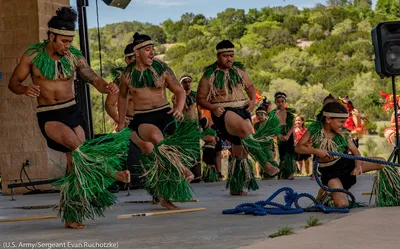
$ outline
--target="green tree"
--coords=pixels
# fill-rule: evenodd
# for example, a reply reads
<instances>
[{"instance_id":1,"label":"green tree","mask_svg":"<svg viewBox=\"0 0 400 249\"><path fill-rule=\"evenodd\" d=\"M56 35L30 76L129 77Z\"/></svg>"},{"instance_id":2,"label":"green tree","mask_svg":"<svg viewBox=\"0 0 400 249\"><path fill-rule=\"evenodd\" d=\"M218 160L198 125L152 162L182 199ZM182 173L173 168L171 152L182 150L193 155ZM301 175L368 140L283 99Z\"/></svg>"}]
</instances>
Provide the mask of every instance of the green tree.
<instances>
[{"instance_id":1,"label":"green tree","mask_svg":"<svg viewBox=\"0 0 400 249\"><path fill-rule=\"evenodd\" d=\"M361 8L366 8L371 9L372 5L372 1L370 0L354 0L353 3L354 6Z\"/></svg>"},{"instance_id":2,"label":"green tree","mask_svg":"<svg viewBox=\"0 0 400 249\"><path fill-rule=\"evenodd\" d=\"M285 79L277 78L279 79L275 79L271 80L271 85L270 83L269 91L267 95L268 99L274 99L274 94L279 91L284 92L287 94L287 101L291 107L295 107L295 103L300 99L302 94L301 93L302 86L295 81L296 80L289 79Z\"/></svg>"},{"instance_id":3,"label":"green tree","mask_svg":"<svg viewBox=\"0 0 400 249\"><path fill-rule=\"evenodd\" d=\"M245 19L246 17L246 24L252 24L256 22L257 21L259 21L260 16L261 18L262 13L256 9L252 8L254 9L249 9L248 14L247 12Z\"/></svg>"},{"instance_id":4,"label":"green tree","mask_svg":"<svg viewBox=\"0 0 400 249\"><path fill-rule=\"evenodd\" d=\"M152 25L144 30L144 33L148 35L156 42L160 44L162 44L166 43L167 39L167 37L162 28L158 26Z\"/></svg>"},{"instance_id":5,"label":"green tree","mask_svg":"<svg viewBox=\"0 0 400 249\"><path fill-rule=\"evenodd\" d=\"M354 32L353 25L353 21L349 19L347 19L342 22L335 25L331 34L334 35L345 35Z\"/></svg>"},{"instance_id":6,"label":"green tree","mask_svg":"<svg viewBox=\"0 0 400 249\"><path fill-rule=\"evenodd\" d=\"M390 14L394 15L399 16L399 3L398 1L390 0L378 0L376 6L376 11L385 14Z\"/></svg>"},{"instance_id":7,"label":"green tree","mask_svg":"<svg viewBox=\"0 0 400 249\"><path fill-rule=\"evenodd\" d=\"M168 19L162 23L162 26L165 32L167 37L167 41L170 43L173 43L177 41L177 37L183 26L183 22L181 21L175 22L170 19Z\"/></svg>"},{"instance_id":8,"label":"green tree","mask_svg":"<svg viewBox=\"0 0 400 249\"><path fill-rule=\"evenodd\" d=\"M322 84L315 84L317 85L307 86L303 86L301 90L301 96L295 104L294 108L295 107L298 113L305 117L306 119L310 119L315 118L315 117L321 109L322 107L323 100L329 93L323 86Z\"/></svg>"},{"instance_id":9,"label":"green tree","mask_svg":"<svg viewBox=\"0 0 400 249\"><path fill-rule=\"evenodd\" d=\"M206 25L208 21L206 17L202 14L197 14L193 19L192 23L196 25Z\"/></svg>"},{"instance_id":10,"label":"green tree","mask_svg":"<svg viewBox=\"0 0 400 249\"><path fill-rule=\"evenodd\" d=\"M344 6L349 4L351 3L347 0L327 0L327 4L330 6Z\"/></svg>"},{"instance_id":11,"label":"green tree","mask_svg":"<svg viewBox=\"0 0 400 249\"><path fill-rule=\"evenodd\" d=\"M217 18L219 21L220 28L222 37L226 37L228 39L233 40L237 38L240 38L244 33L246 28L245 27L245 19L246 21L245 11L241 9L227 8L226 10L222 12L217 14Z\"/></svg>"},{"instance_id":12,"label":"green tree","mask_svg":"<svg viewBox=\"0 0 400 249\"><path fill-rule=\"evenodd\" d=\"M325 37L324 32L322 28L319 24L316 24L310 28L308 32L308 39L311 40L316 40L323 39Z\"/></svg>"},{"instance_id":13,"label":"green tree","mask_svg":"<svg viewBox=\"0 0 400 249\"><path fill-rule=\"evenodd\" d=\"M282 28L289 30L291 34L296 34L300 29L305 21L303 17L299 16L295 16L289 15L284 20L282 24Z\"/></svg>"}]
</instances>

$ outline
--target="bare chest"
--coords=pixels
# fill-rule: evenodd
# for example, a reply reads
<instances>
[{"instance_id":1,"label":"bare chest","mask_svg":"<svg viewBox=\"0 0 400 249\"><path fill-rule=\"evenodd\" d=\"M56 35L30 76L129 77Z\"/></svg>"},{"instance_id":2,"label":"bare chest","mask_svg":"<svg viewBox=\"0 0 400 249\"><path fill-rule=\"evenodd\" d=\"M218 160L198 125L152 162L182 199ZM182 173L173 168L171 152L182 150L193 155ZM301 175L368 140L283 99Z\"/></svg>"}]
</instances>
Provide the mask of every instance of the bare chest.
<instances>
[{"instance_id":1,"label":"bare chest","mask_svg":"<svg viewBox=\"0 0 400 249\"><path fill-rule=\"evenodd\" d=\"M286 124L287 116L287 111L285 110L278 110L276 111L276 115L278 118L279 122L281 125L285 125Z\"/></svg>"}]
</instances>

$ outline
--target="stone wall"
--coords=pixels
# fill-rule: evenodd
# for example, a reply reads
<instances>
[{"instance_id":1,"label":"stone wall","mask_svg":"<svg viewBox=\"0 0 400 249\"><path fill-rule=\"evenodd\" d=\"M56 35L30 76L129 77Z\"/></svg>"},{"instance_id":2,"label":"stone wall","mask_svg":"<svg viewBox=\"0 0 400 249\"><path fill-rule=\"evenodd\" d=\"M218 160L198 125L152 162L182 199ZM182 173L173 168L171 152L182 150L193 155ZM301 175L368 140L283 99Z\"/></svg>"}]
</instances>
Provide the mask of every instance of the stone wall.
<instances>
[{"instance_id":1,"label":"stone wall","mask_svg":"<svg viewBox=\"0 0 400 249\"><path fill-rule=\"evenodd\" d=\"M29 159L32 165L26 168L27 172L31 180L39 180L46 179L60 175L63 170L58 170L51 158L65 167L65 157L59 153L49 150L37 124L36 113L36 99L31 98L24 95L19 96L12 93L7 86L13 71L23 53L30 44L39 42L47 38L47 22L59 7L69 5L69 0L0 0L0 72L2 72L2 78L0 81L0 171L2 182L3 194L10 194L7 184L20 182L20 171L24 160ZM24 188L19 188L14 191L20 193L28 191ZM36 187L42 189L47 189L52 186L46 185ZM23 84L29 84L31 81L30 76ZM27 179L24 174L23 181L27 183Z\"/></svg>"}]
</instances>

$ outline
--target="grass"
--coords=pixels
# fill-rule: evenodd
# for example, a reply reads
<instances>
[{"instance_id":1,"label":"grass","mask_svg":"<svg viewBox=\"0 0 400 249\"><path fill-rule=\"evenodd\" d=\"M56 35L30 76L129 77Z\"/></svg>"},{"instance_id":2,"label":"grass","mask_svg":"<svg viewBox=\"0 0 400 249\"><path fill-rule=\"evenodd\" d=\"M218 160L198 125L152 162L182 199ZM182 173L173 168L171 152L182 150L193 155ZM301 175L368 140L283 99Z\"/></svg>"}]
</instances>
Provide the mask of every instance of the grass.
<instances>
[{"instance_id":1,"label":"grass","mask_svg":"<svg viewBox=\"0 0 400 249\"><path fill-rule=\"evenodd\" d=\"M283 236L294 234L294 232L292 228L288 226L287 226L280 228L278 231L268 236L271 238L273 238Z\"/></svg>"},{"instance_id":2,"label":"grass","mask_svg":"<svg viewBox=\"0 0 400 249\"><path fill-rule=\"evenodd\" d=\"M317 217L312 216L305 222L307 222L305 226L306 230L308 228L318 226L323 224L321 223L319 218Z\"/></svg>"}]
</instances>

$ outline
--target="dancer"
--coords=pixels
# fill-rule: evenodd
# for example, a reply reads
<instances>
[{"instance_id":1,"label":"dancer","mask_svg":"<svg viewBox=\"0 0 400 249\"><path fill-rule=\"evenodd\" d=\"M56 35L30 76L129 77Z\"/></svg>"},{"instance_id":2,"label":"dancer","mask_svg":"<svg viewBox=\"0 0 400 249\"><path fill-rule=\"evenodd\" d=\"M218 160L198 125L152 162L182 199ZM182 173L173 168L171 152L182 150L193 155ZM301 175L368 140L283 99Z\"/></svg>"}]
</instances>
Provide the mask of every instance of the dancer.
<instances>
[{"instance_id":1,"label":"dancer","mask_svg":"<svg viewBox=\"0 0 400 249\"><path fill-rule=\"evenodd\" d=\"M370 171L383 169L384 165L373 163L330 156L327 151L331 151L346 154L350 151L354 156L360 156L360 153L348 133L343 127L349 114L344 106L336 101L325 105L315 121L308 127L308 130L299 141L295 149L298 154L313 154L319 158L319 170L321 174L322 183L329 188L336 188L349 190L356 182L356 176ZM331 195L336 207L345 207L349 205L346 194L336 192ZM321 188L319 194L320 197L323 191ZM308 145L311 140L312 148ZM384 160L380 158L375 159Z\"/></svg>"},{"instance_id":2,"label":"dancer","mask_svg":"<svg viewBox=\"0 0 400 249\"><path fill-rule=\"evenodd\" d=\"M178 82L171 68L161 61L154 59L154 45L150 37L144 34L134 33L134 49L136 60L128 66L121 77L120 92L118 103L119 116L121 120L125 117L127 106L128 91L131 95L134 102L135 115L129 126L132 131L130 138L142 151L140 162L143 168L144 183L150 194L160 199L160 205L170 209L178 208L170 200L186 201L192 198L190 191L189 182L194 178L188 167L192 166L199 157L200 151L199 143L200 135L197 129L197 123L192 121L179 122L175 119L181 119L186 97L185 91ZM177 105L171 109L168 102L166 92L167 88L176 95ZM118 129L123 131L125 124L120 122Z\"/></svg>"},{"instance_id":3,"label":"dancer","mask_svg":"<svg viewBox=\"0 0 400 249\"><path fill-rule=\"evenodd\" d=\"M62 7L56 11L56 15L52 17L48 23L48 39L41 43L31 45L22 57L9 82L9 89L14 93L20 95L24 94L30 97L37 98L37 116L40 129L47 142L48 147L54 150L66 153L68 175L61 179L57 184L61 186L60 201L58 207L61 218L67 228L85 228L83 221L88 218L92 218L96 215L102 216L105 209L116 202L116 197L106 189L116 180L126 182L130 181L129 171L115 171L120 165L114 164L112 159L119 156L119 150L125 145L121 144L116 148L110 148L108 153L100 153L98 148L92 148L85 140L83 117L74 99L73 84L75 72L79 73L86 81L90 83L101 93L114 94L118 92L118 87L114 84L109 84L97 75L90 67L80 51L71 45L75 34L75 25L77 14L72 8ZM21 85L30 73L33 83L28 86Z\"/></svg>"},{"instance_id":4,"label":"dancer","mask_svg":"<svg viewBox=\"0 0 400 249\"><path fill-rule=\"evenodd\" d=\"M282 92L277 92L274 96L277 108L270 112L274 114L278 117L280 125L283 127L279 136L278 134L278 145L280 162L279 165L280 173L278 177L280 179L294 180L294 174L297 168L295 160L294 145L294 138L293 134L294 128L294 109L286 108L286 101L287 95Z\"/></svg>"},{"instance_id":5,"label":"dancer","mask_svg":"<svg viewBox=\"0 0 400 249\"><path fill-rule=\"evenodd\" d=\"M228 140L232 143L232 158L229 163L229 178L227 185L230 189L231 195L248 195L242 190L245 188L254 190L258 189L258 185L255 179L253 168L251 162L248 158L248 153L262 165L265 166L270 158L264 153L260 142L264 140L265 130L261 129L258 133L252 134L251 118L250 113L254 108L256 97L256 91L241 63L234 60L234 46L229 40L224 40L217 44L216 48L217 52L217 61L211 65L205 68L204 73L199 84L197 94L197 101L200 106L204 108L212 111L212 119L218 130L220 130L224 138ZM280 170L272 166L267 166L269 174L274 175ZM246 100L243 90L247 93L249 100Z\"/></svg>"},{"instance_id":6,"label":"dancer","mask_svg":"<svg viewBox=\"0 0 400 249\"><path fill-rule=\"evenodd\" d=\"M221 180L221 172L216 168L217 162L216 163L217 157L217 150L221 151L217 147L218 142L217 132L213 127L208 119L204 117L199 122L200 126L202 129L202 135L204 143L203 148L203 160L206 165L203 171L203 178L204 182L217 182Z\"/></svg>"},{"instance_id":7,"label":"dancer","mask_svg":"<svg viewBox=\"0 0 400 249\"><path fill-rule=\"evenodd\" d=\"M191 90L192 78L190 75L184 74L186 75L182 75L179 81L185 91L186 95L186 100L185 105L183 111L184 118L186 118L192 120L200 120L202 117L202 110L197 106L196 95L196 91ZM172 102L174 105L174 107L177 103L175 94L172 98Z\"/></svg>"},{"instance_id":8,"label":"dancer","mask_svg":"<svg viewBox=\"0 0 400 249\"><path fill-rule=\"evenodd\" d=\"M256 132L262 127L267 125L271 129L276 131L271 133L272 137L271 136L272 143L270 140L263 148L267 154L271 154L272 156L268 163L268 164L278 168L279 166L275 160L274 161L275 155L275 144L274 140L273 140L275 136L279 135L281 129L278 121L275 115L271 114L272 106L270 101L264 98L262 102L256 111L256 118L258 122L254 124L254 129ZM256 163L256 169L259 176L264 180L274 179L274 176L269 175L265 169L258 163Z\"/></svg>"},{"instance_id":9,"label":"dancer","mask_svg":"<svg viewBox=\"0 0 400 249\"><path fill-rule=\"evenodd\" d=\"M186 100L185 105L183 111L183 115L184 119L191 120L196 122L202 118L202 111L198 108L196 100L196 92L191 89L192 79L190 75L185 74L180 78L179 82L182 86L185 91L186 95ZM199 183L202 177L201 172L201 160L199 157L191 168L191 171L194 175L194 179L190 183ZM177 104L176 98L175 94L172 98L172 102L175 108ZM199 149L200 147L200 140L199 142ZM198 130L198 126L196 129Z\"/></svg>"},{"instance_id":10,"label":"dancer","mask_svg":"<svg viewBox=\"0 0 400 249\"><path fill-rule=\"evenodd\" d=\"M118 128L119 121L119 117L117 109L118 98L119 94L108 94L105 103L105 109L107 113L112 119ZM126 65L128 65L133 62L134 62L135 58L133 50L133 43L129 43L126 47L124 51L125 57L125 61ZM133 105L133 101L130 96L128 99L128 104L126 116L124 120L121 120L121 122L125 122L127 126L131 120L133 120L134 111ZM113 75L114 80L113 82L119 86L120 82L120 78L123 71L124 71L125 67L121 66L115 66L111 71L112 77Z\"/></svg>"}]
</instances>

